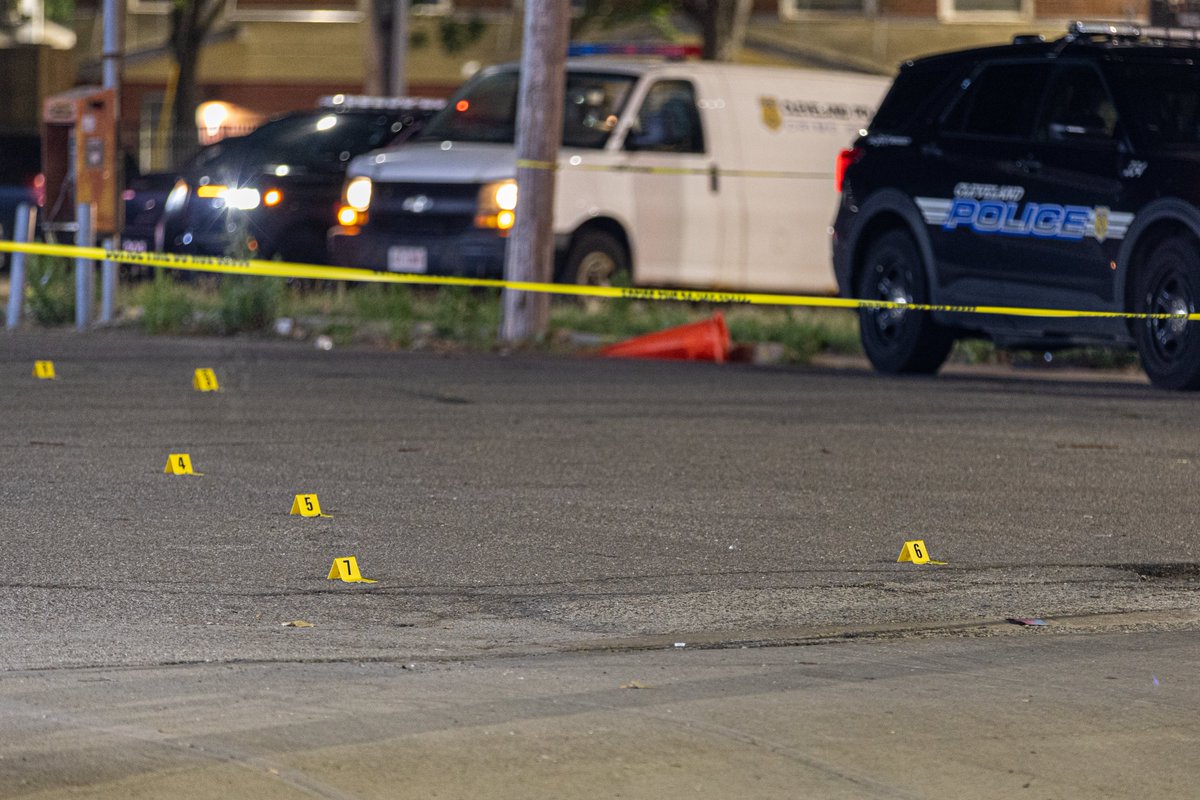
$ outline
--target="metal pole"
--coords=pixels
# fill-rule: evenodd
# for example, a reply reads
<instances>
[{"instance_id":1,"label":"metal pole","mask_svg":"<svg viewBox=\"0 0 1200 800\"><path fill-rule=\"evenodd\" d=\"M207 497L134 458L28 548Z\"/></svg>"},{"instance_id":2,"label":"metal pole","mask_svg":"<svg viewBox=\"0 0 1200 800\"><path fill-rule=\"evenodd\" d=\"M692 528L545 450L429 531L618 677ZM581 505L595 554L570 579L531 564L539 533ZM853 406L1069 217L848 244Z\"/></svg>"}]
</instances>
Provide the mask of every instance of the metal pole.
<instances>
[{"instance_id":1,"label":"metal pole","mask_svg":"<svg viewBox=\"0 0 1200 800\"><path fill-rule=\"evenodd\" d=\"M526 0L516 136L518 197L515 225L507 249L504 275L509 281L549 281L552 277L553 255L553 216L556 166L562 130L569 4L560 0ZM504 290L501 340L513 344L543 336L548 326L549 300L545 294Z\"/></svg>"},{"instance_id":2,"label":"metal pole","mask_svg":"<svg viewBox=\"0 0 1200 800\"><path fill-rule=\"evenodd\" d=\"M124 212L123 190L126 184L124 149L122 139L122 100L121 81L123 62L123 50L122 33L124 29L124 14L125 0L103 0L102 78L104 88L114 90L114 110L115 162L111 167L116 188L113 194L114 207L105 211L111 211L114 229L111 233L120 234L123 228Z\"/></svg>"},{"instance_id":3,"label":"metal pole","mask_svg":"<svg viewBox=\"0 0 1200 800\"><path fill-rule=\"evenodd\" d=\"M86 329L90 323L91 317L93 290L93 262L85 258L75 258L75 284L76 288L75 307L76 328L81 331ZM94 232L95 209L93 205L88 203L78 203L76 210L77 227L76 238L76 245L80 247L92 247L94 243Z\"/></svg>"},{"instance_id":4,"label":"metal pole","mask_svg":"<svg viewBox=\"0 0 1200 800\"><path fill-rule=\"evenodd\" d=\"M12 254L10 276L10 291L7 308L6 321L6 328L12 330L19 326L23 310L25 293L25 265L26 253L18 251ZM15 219L14 242L25 243L32 242L35 219L31 205L23 203L17 206Z\"/></svg>"},{"instance_id":5,"label":"metal pole","mask_svg":"<svg viewBox=\"0 0 1200 800\"><path fill-rule=\"evenodd\" d=\"M390 89L390 95L396 97L407 95L407 86L406 67L409 33L408 14L409 0L393 0L392 33L389 51L390 55L389 73L387 84Z\"/></svg>"},{"instance_id":6,"label":"metal pole","mask_svg":"<svg viewBox=\"0 0 1200 800\"><path fill-rule=\"evenodd\" d=\"M123 0L103 0L103 14L102 73L103 87L116 89L118 97L118 108L120 100L120 77L122 54L120 37L121 27L121 14L123 7Z\"/></svg>"},{"instance_id":7,"label":"metal pole","mask_svg":"<svg viewBox=\"0 0 1200 800\"><path fill-rule=\"evenodd\" d=\"M110 260L104 260L101 264L101 305L99 321L102 324L108 324L112 322L114 314L114 309L117 286L117 263ZM115 239L108 238L103 241L103 246L106 251L113 251L115 244Z\"/></svg>"}]
</instances>

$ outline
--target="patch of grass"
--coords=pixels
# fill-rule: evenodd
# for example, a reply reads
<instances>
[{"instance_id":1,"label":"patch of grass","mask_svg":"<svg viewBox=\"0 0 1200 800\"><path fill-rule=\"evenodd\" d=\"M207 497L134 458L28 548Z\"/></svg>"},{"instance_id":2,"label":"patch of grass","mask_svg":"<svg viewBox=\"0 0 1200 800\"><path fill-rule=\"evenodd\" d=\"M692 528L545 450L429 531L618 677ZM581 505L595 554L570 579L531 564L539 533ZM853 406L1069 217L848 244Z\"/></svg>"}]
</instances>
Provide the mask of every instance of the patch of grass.
<instances>
[{"instance_id":1,"label":"patch of grass","mask_svg":"<svg viewBox=\"0 0 1200 800\"><path fill-rule=\"evenodd\" d=\"M74 276L71 261L67 258L34 254L27 259L27 291L26 302L30 317L40 324L50 326L67 324L75 319L75 293Z\"/></svg>"},{"instance_id":2,"label":"patch of grass","mask_svg":"<svg viewBox=\"0 0 1200 800\"><path fill-rule=\"evenodd\" d=\"M450 286L440 288L436 294L434 304L429 317L438 336L466 343L475 346L492 346L496 342L501 318L500 295L498 290Z\"/></svg>"},{"instance_id":3,"label":"patch of grass","mask_svg":"<svg viewBox=\"0 0 1200 800\"><path fill-rule=\"evenodd\" d=\"M254 332L268 329L279 315L285 283L280 279L259 277L224 276L220 283L219 294L220 303L217 316L221 331L225 333Z\"/></svg>"},{"instance_id":4,"label":"patch of grass","mask_svg":"<svg viewBox=\"0 0 1200 800\"><path fill-rule=\"evenodd\" d=\"M769 308L753 309L738 308L730 310L726 318L732 340L741 343L773 342L783 345L786 360L805 364L821 353L833 353L847 355L861 353L856 315L845 311L802 308Z\"/></svg>"},{"instance_id":5,"label":"patch of grass","mask_svg":"<svg viewBox=\"0 0 1200 800\"><path fill-rule=\"evenodd\" d=\"M142 309L140 323L143 329L152 333L182 333L192 327L197 309L193 294L187 287L175 280L174 276L162 270L157 270L152 280L142 285L137 292L137 298Z\"/></svg>"}]
</instances>

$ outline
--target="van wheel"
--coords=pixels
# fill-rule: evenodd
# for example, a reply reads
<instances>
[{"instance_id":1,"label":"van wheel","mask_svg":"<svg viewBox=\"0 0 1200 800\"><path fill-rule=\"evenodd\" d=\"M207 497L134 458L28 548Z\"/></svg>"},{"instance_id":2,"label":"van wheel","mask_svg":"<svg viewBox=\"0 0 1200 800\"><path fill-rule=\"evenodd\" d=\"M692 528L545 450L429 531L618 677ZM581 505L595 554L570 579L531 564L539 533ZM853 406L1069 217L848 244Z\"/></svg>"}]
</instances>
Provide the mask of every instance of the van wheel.
<instances>
[{"instance_id":1,"label":"van wheel","mask_svg":"<svg viewBox=\"0 0 1200 800\"><path fill-rule=\"evenodd\" d=\"M860 337L865 353L874 367L880 372L933 374L943 364L953 344L953 333L935 322L929 312L890 308L865 308L860 308ZM885 233L871 245L857 283L857 296L861 299L913 304L926 304L931 300L924 266L912 238L903 231L895 230Z\"/></svg>"},{"instance_id":2,"label":"van wheel","mask_svg":"<svg viewBox=\"0 0 1200 800\"><path fill-rule=\"evenodd\" d=\"M576 236L568 252L560 277L560 282L597 286L612 286L616 277L622 273L628 273L630 268L629 259L624 247L615 237L601 230L588 230Z\"/></svg>"},{"instance_id":3,"label":"van wheel","mask_svg":"<svg viewBox=\"0 0 1200 800\"><path fill-rule=\"evenodd\" d=\"M1175 390L1192 390L1200 388L1200 325L1188 321L1184 315L1195 313L1200 299L1200 256L1196 255L1196 241L1187 236L1174 236L1164 240L1154 249L1136 273L1134 313L1179 315L1173 319L1147 319L1135 321L1135 340L1143 367L1153 385L1160 388Z\"/></svg>"}]
</instances>

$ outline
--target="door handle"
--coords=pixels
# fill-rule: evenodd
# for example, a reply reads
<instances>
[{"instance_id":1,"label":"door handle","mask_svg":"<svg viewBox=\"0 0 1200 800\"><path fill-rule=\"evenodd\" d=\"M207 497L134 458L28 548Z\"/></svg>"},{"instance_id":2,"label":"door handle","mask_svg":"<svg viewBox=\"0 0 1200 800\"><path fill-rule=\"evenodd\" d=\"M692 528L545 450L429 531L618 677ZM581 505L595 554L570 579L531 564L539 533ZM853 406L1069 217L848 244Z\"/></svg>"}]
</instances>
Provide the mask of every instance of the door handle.
<instances>
[{"instance_id":1,"label":"door handle","mask_svg":"<svg viewBox=\"0 0 1200 800\"><path fill-rule=\"evenodd\" d=\"M711 164L709 170L709 175L710 191L715 194L719 188L719 171L716 164Z\"/></svg>"},{"instance_id":2,"label":"door handle","mask_svg":"<svg viewBox=\"0 0 1200 800\"><path fill-rule=\"evenodd\" d=\"M1015 165L1020 170L1027 173L1036 173L1041 171L1043 164L1035 158L1030 157L1025 159L1018 160Z\"/></svg>"}]
</instances>

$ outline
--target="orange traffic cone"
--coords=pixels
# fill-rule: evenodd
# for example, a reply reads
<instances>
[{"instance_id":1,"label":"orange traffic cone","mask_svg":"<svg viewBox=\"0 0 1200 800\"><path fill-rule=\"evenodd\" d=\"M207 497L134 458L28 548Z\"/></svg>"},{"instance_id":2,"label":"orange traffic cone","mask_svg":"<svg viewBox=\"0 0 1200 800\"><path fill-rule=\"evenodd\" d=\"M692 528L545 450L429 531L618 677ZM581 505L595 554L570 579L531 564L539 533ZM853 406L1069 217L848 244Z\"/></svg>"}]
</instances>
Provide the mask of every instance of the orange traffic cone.
<instances>
[{"instance_id":1,"label":"orange traffic cone","mask_svg":"<svg viewBox=\"0 0 1200 800\"><path fill-rule=\"evenodd\" d=\"M703 360L724 363L731 349L731 341L722 315L719 311L711 319L684 325L637 337L605 347L600 351L601 355L613 357L673 359L682 360Z\"/></svg>"}]
</instances>

